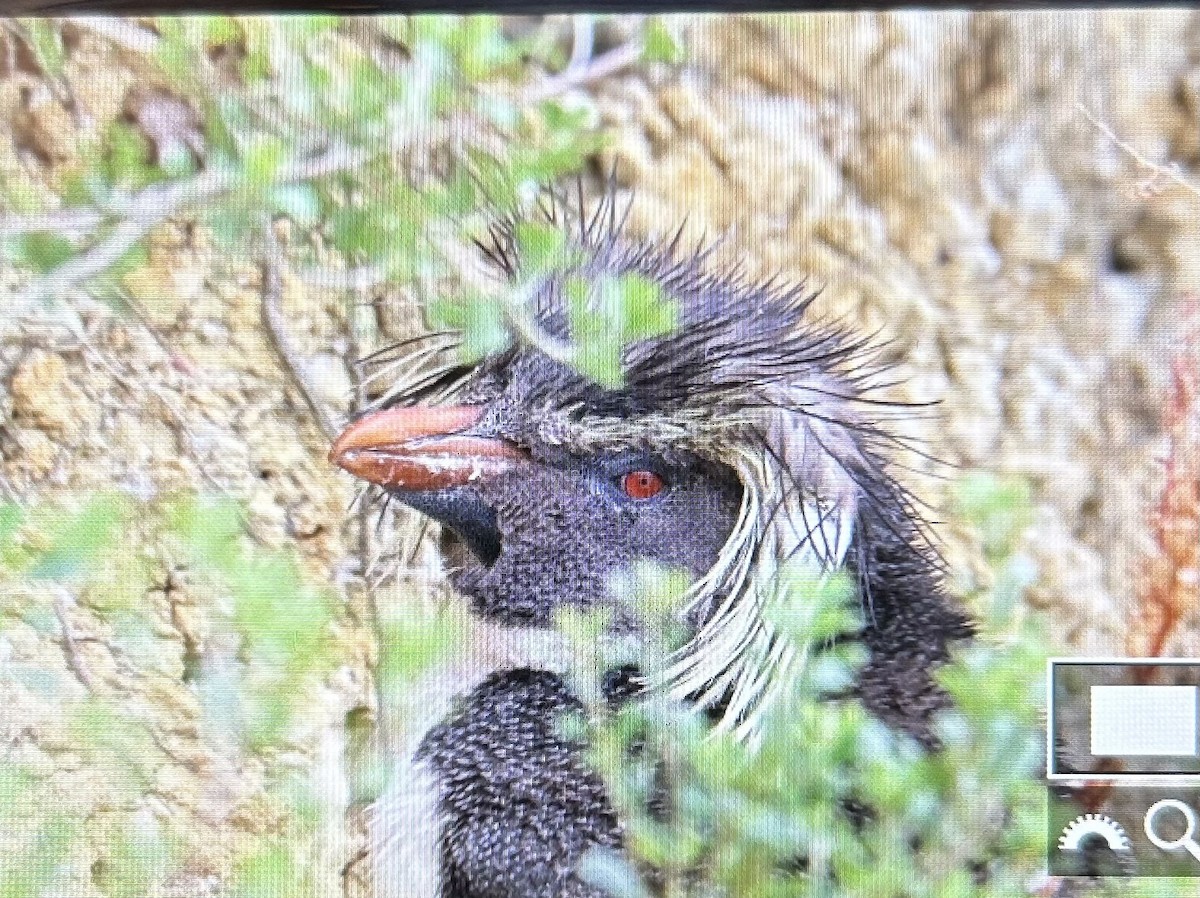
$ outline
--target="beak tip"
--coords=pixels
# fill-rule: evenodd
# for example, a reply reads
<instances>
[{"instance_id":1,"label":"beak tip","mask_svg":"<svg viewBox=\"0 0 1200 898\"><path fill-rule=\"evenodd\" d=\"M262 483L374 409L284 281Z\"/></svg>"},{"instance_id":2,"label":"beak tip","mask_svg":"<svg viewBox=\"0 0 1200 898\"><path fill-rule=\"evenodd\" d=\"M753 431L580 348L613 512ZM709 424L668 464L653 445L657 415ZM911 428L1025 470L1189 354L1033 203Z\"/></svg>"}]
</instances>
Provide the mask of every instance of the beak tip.
<instances>
[{"instance_id":1,"label":"beak tip","mask_svg":"<svg viewBox=\"0 0 1200 898\"><path fill-rule=\"evenodd\" d=\"M352 451L351 447L346 444L350 441L347 438L353 428L353 423L339 434L332 444L327 454L327 461L337 467L345 469L346 465L347 457Z\"/></svg>"},{"instance_id":2,"label":"beak tip","mask_svg":"<svg viewBox=\"0 0 1200 898\"><path fill-rule=\"evenodd\" d=\"M526 455L502 440L467 436L460 433L479 420L483 412L480 407L459 406L455 407L390 409L371 413L350 424L334 441L327 455L329 462L357 477L382 486L409 491L428 490L451 486L460 486L477 481L487 472L496 473Z\"/></svg>"}]
</instances>

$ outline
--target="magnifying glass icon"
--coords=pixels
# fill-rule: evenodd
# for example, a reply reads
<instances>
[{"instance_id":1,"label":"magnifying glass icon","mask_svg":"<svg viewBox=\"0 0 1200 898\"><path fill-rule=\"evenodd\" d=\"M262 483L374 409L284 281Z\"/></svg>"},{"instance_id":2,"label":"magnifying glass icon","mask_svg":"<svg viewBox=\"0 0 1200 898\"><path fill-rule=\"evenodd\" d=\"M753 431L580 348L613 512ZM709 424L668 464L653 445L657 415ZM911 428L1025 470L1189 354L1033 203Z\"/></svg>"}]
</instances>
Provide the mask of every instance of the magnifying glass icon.
<instances>
[{"instance_id":1,"label":"magnifying glass icon","mask_svg":"<svg viewBox=\"0 0 1200 898\"><path fill-rule=\"evenodd\" d=\"M1171 851L1181 848L1185 849L1200 863L1200 846L1194 838L1197 827L1197 813L1187 804L1177 799L1163 799L1153 804L1146 812L1144 819L1144 831L1149 841L1157 847L1165 851ZM1163 838L1155 826L1155 821L1161 812L1170 809L1176 811L1184 817L1185 825L1183 833L1177 837L1170 839Z\"/></svg>"}]
</instances>

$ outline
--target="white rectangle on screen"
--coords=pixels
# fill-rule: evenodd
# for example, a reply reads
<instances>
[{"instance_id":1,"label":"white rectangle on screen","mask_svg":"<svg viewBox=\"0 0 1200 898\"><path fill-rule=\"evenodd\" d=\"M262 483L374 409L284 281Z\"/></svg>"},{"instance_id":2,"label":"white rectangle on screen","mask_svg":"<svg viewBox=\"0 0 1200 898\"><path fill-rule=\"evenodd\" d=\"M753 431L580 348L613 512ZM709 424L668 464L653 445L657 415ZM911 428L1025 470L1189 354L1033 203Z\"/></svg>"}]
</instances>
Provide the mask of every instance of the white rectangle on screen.
<instances>
[{"instance_id":1,"label":"white rectangle on screen","mask_svg":"<svg viewBox=\"0 0 1200 898\"><path fill-rule=\"evenodd\" d=\"M1198 752L1198 701L1200 686L1091 686L1090 713L1090 751L1093 756L1108 757L1131 756L1195 756Z\"/></svg>"}]
</instances>

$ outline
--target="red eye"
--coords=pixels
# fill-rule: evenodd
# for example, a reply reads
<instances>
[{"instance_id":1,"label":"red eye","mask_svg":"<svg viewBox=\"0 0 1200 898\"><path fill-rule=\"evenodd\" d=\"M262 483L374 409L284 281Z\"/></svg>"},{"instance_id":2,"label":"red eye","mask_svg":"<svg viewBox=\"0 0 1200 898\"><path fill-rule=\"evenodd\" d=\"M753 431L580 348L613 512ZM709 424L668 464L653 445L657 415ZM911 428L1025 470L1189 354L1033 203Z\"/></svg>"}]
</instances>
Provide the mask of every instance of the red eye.
<instances>
[{"instance_id":1,"label":"red eye","mask_svg":"<svg viewBox=\"0 0 1200 898\"><path fill-rule=\"evenodd\" d=\"M661 476L651 471L635 471L624 474L620 480L620 486L623 492L632 499L639 500L649 499L659 493L664 488L664 482Z\"/></svg>"}]
</instances>

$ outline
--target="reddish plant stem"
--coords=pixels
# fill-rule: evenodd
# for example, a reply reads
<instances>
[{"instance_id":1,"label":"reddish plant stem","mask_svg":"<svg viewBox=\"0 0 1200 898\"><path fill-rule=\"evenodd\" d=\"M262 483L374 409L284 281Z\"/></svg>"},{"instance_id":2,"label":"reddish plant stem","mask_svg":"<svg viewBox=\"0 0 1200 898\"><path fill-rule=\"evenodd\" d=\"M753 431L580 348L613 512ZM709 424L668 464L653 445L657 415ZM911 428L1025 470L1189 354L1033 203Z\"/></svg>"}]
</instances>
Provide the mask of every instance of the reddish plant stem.
<instances>
[{"instance_id":1,"label":"reddish plant stem","mask_svg":"<svg viewBox=\"0 0 1200 898\"><path fill-rule=\"evenodd\" d=\"M1184 339L1171 364L1172 386L1161 418L1169 443L1164 463L1164 484L1160 497L1149 512L1149 522L1155 550L1145 560L1144 575L1138 594L1139 618L1126 644L1131 656L1164 657L1170 648L1170 640L1189 611L1200 604L1200 297L1191 294L1184 302ZM1104 805L1113 789L1111 783L1092 783L1079 790L1078 799L1088 810L1095 811ZM1138 685L1154 682L1162 668L1152 666L1137 666L1132 678ZM1118 758L1102 762L1095 774L1119 774L1125 767Z\"/></svg>"}]
</instances>

